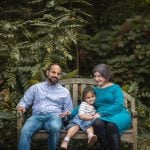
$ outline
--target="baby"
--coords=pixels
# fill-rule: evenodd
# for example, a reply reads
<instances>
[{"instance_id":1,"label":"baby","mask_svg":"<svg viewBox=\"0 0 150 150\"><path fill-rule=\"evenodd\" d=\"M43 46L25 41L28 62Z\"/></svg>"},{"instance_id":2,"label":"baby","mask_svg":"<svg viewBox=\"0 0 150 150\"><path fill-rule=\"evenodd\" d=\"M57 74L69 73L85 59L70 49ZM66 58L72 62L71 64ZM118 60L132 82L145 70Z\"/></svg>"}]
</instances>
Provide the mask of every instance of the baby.
<instances>
[{"instance_id":1,"label":"baby","mask_svg":"<svg viewBox=\"0 0 150 150\"><path fill-rule=\"evenodd\" d=\"M86 132L88 136L88 144L91 144L96 142L97 141L97 137L94 133L92 125L93 121L97 118L101 116L100 115L96 113L96 111L93 105L95 100L95 94L92 88L93 87L86 86L88 87L84 88L82 96L83 101L80 105L78 113L73 119L71 123L67 126L68 132L67 130L67 134L64 139L61 145L61 150L67 150L68 145L70 140L79 130L80 129Z\"/></svg>"}]
</instances>

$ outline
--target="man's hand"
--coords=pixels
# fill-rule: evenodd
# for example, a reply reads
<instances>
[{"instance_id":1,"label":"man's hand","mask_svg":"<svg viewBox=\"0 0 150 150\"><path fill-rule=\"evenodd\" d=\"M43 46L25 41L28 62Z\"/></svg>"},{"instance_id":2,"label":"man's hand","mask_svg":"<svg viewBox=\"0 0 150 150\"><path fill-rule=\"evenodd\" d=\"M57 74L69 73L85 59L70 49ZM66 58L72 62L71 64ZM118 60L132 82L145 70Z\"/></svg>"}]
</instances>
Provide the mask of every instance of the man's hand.
<instances>
[{"instance_id":1,"label":"man's hand","mask_svg":"<svg viewBox=\"0 0 150 150\"><path fill-rule=\"evenodd\" d=\"M18 106L17 109L17 111L21 111L19 112L25 113L26 109L22 106Z\"/></svg>"},{"instance_id":2,"label":"man's hand","mask_svg":"<svg viewBox=\"0 0 150 150\"><path fill-rule=\"evenodd\" d=\"M71 112L69 111L65 111L67 112L64 112L60 114L58 115L63 118L71 114Z\"/></svg>"}]
</instances>

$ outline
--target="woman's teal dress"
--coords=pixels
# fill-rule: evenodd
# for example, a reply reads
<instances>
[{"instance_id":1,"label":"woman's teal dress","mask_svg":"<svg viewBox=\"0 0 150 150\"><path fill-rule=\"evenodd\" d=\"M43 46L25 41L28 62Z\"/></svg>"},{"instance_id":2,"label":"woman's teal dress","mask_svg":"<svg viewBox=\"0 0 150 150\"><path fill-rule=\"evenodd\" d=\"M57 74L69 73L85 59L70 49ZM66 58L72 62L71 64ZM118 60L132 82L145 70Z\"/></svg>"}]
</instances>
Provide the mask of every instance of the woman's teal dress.
<instances>
[{"instance_id":1,"label":"woman's teal dress","mask_svg":"<svg viewBox=\"0 0 150 150\"><path fill-rule=\"evenodd\" d=\"M118 128L120 133L121 133L129 128L130 128L131 124L131 116L130 114L124 105L124 101L123 94L122 90L120 86L116 84L114 84L110 86L105 88L95 87L94 86L94 90L96 94L96 99L94 104L97 112L101 115L100 119L103 120L114 123L116 124Z\"/></svg>"}]
</instances>

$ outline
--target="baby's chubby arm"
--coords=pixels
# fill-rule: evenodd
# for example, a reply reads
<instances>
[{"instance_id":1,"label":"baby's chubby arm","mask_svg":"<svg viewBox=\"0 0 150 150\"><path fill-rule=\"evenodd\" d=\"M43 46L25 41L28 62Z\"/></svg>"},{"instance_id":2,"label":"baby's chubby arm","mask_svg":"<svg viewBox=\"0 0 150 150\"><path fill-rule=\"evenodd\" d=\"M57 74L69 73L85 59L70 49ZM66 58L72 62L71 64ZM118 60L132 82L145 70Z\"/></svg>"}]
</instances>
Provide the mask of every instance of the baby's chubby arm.
<instances>
[{"instance_id":1,"label":"baby's chubby arm","mask_svg":"<svg viewBox=\"0 0 150 150\"><path fill-rule=\"evenodd\" d=\"M84 120L92 120L100 117L101 116L97 113L93 115L89 115L85 114L79 115L80 118Z\"/></svg>"}]
</instances>

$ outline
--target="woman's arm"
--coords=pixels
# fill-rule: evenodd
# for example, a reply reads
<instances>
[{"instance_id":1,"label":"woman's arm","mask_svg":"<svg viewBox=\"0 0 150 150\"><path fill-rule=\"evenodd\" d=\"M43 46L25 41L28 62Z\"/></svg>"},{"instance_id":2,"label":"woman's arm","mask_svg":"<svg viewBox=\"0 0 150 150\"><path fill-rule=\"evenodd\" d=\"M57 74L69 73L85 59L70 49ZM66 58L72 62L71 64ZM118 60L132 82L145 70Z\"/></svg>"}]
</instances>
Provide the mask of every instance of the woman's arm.
<instances>
[{"instance_id":1,"label":"woman's arm","mask_svg":"<svg viewBox=\"0 0 150 150\"><path fill-rule=\"evenodd\" d=\"M69 120L75 117L78 113L78 112L80 105L77 106L72 110L70 115L68 117Z\"/></svg>"}]
</instances>

